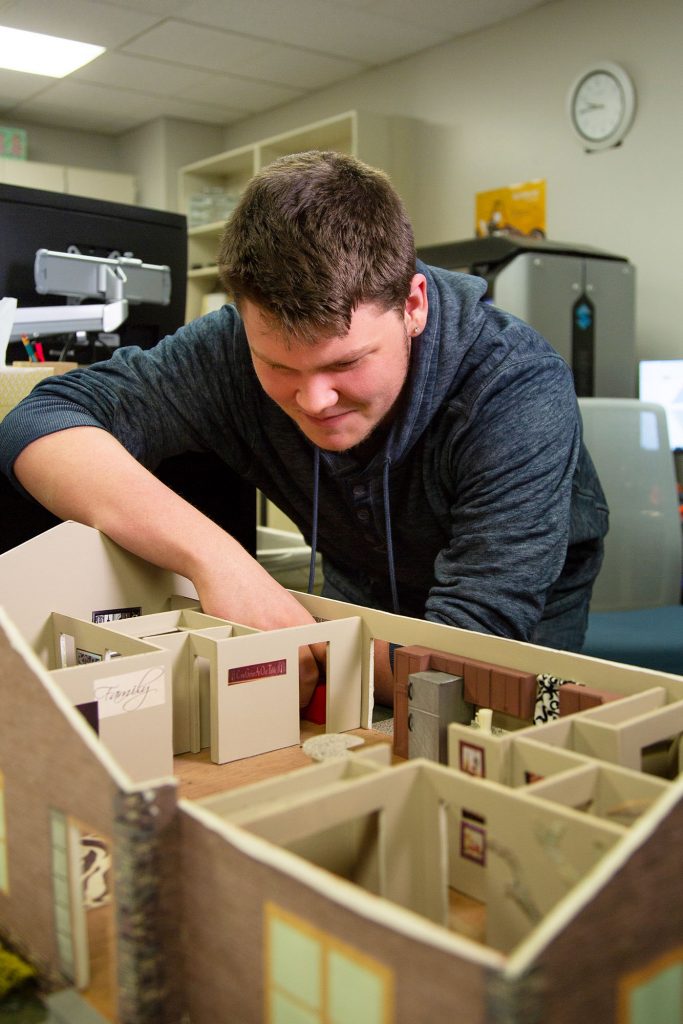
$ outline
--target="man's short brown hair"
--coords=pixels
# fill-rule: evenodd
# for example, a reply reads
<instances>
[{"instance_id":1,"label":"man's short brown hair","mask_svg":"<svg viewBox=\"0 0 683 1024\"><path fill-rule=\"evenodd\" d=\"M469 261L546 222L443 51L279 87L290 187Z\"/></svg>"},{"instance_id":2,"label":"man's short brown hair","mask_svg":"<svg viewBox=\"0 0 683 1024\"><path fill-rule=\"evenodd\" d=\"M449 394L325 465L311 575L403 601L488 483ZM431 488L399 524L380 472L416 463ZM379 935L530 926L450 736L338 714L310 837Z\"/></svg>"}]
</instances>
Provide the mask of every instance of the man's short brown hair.
<instances>
[{"instance_id":1,"label":"man's short brown hair","mask_svg":"<svg viewBox=\"0 0 683 1024\"><path fill-rule=\"evenodd\" d=\"M244 299L254 303L283 335L309 342L320 336L342 336L349 331L353 311L362 303L374 303L384 312L394 309L402 314L415 270L415 247L412 229L401 201L385 173L337 152L313 151L281 157L251 179L224 231L217 261L222 284L238 304Z\"/></svg>"}]
</instances>

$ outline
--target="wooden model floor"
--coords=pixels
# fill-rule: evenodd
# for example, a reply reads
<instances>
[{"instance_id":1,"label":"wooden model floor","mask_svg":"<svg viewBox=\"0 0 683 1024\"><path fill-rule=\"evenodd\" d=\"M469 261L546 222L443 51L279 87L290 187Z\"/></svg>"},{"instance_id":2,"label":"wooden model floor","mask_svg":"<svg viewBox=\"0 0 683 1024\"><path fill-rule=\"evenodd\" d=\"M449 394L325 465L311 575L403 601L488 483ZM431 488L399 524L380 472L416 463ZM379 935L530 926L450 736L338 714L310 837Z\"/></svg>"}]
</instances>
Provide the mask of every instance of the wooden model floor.
<instances>
[{"instance_id":1,"label":"wooden model floor","mask_svg":"<svg viewBox=\"0 0 683 1024\"><path fill-rule=\"evenodd\" d=\"M211 762L209 747L197 753L186 753L174 757L174 772L179 781L179 796L184 799L195 800L270 778L274 778L296 769L310 765L312 760L303 752L302 746L297 745L220 765ZM360 737L369 745L391 742L391 738L373 730L357 729L350 732ZM301 721L301 745L307 739L324 732L324 727Z\"/></svg>"},{"instance_id":2,"label":"wooden model floor","mask_svg":"<svg viewBox=\"0 0 683 1024\"><path fill-rule=\"evenodd\" d=\"M486 908L485 904L453 889L449 889L449 918L448 927L450 931L486 946Z\"/></svg>"}]
</instances>

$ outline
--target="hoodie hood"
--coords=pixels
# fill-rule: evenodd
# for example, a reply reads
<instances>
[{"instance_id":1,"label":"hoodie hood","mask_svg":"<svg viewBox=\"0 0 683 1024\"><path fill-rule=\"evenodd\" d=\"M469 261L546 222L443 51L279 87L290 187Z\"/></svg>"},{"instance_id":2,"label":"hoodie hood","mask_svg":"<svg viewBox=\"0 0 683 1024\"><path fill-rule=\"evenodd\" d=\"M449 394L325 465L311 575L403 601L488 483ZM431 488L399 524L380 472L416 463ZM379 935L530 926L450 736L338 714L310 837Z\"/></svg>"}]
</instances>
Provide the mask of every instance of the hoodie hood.
<instances>
[{"instance_id":1,"label":"hoodie hood","mask_svg":"<svg viewBox=\"0 0 683 1024\"><path fill-rule=\"evenodd\" d=\"M312 593L314 578L317 541L320 460L324 461L331 476L373 479L381 474L388 576L394 613L400 612L395 571L392 534L389 476L392 466L399 466L411 451L431 422L435 412L454 389L459 369L468 348L476 341L486 318L479 302L486 290L486 282L478 278L464 277L460 294L456 297L451 289L444 288L444 275L451 276L450 272L428 267L417 261L417 272L424 274L427 282L427 319L424 331L411 341L411 352L407 377L385 440L368 459L365 465L361 464L357 452L337 453L315 449L312 504L313 522L308 591ZM446 346L440 343L442 320L445 316L456 328L455 337L468 340L461 345Z\"/></svg>"}]
</instances>

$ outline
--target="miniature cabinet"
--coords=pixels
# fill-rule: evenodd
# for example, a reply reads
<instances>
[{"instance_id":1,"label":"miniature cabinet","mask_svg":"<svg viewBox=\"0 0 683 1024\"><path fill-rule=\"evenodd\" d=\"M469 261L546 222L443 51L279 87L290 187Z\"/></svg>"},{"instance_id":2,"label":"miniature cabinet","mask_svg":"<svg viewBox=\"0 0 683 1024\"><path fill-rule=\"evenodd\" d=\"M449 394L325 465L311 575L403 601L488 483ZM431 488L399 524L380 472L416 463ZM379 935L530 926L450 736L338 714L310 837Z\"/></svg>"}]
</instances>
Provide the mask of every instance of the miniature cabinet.
<instances>
[{"instance_id":1,"label":"miniature cabinet","mask_svg":"<svg viewBox=\"0 0 683 1024\"><path fill-rule=\"evenodd\" d=\"M181 168L179 172L179 199L181 212L189 214L195 197L218 197L222 206L220 216L195 226L189 218L189 268L186 319L190 321L212 308L211 297L220 293L215 261L220 236L231 205L235 201L250 178L268 164L281 156L313 149L328 149L350 154L388 173L409 211L417 190L414 133L415 122L409 118L387 117L366 112L351 111L327 119L207 158Z\"/></svg>"}]
</instances>

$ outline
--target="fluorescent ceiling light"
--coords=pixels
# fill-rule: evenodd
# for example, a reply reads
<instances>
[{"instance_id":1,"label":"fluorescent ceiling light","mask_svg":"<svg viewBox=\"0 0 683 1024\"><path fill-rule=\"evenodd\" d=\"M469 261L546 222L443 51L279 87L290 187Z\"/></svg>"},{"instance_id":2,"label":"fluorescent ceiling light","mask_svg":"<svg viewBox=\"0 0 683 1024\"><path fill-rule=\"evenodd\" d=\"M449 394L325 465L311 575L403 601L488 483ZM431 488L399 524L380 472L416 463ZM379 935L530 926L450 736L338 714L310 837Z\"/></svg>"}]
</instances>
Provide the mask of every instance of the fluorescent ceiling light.
<instances>
[{"instance_id":1,"label":"fluorescent ceiling light","mask_svg":"<svg viewBox=\"0 0 683 1024\"><path fill-rule=\"evenodd\" d=\"M48 76L58 78L62 78L91 61L105 51L104 47L78 42L49 35L0 26L0 68Z\"/></svg>"}]
</instances>

